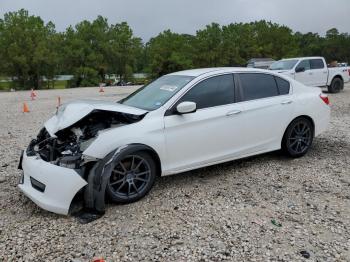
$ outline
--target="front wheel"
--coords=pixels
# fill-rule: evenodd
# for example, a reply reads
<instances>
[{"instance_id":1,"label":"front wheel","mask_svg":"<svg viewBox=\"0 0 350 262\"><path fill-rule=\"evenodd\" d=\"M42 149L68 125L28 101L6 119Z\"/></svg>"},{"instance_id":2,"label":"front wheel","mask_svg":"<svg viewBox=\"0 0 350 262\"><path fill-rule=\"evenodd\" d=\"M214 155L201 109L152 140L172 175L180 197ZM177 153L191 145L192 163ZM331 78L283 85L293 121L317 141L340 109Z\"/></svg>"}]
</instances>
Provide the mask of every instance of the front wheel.
<instances>
[{"instance_id":1,"label":"front wheel","mask_svg":"<svg viewBox=\"0 0 350 262\"><path fill-rule=\"evenodd\" d=\"M144 152L137 152L126 156L115 165L107 185L107 193L110 198L113 202L120 203L129 203L134 202L145 196L149 191L152 187L154 183L156 175L156 165L154 161L150 155Z\"/></svg>"},{"instance_id":2,"label":"front wheel","mask_svg":"<svg viewBox=\"0 0 350 262\"><path fill-rule=\"evenodd\" d=\"M312 144L313 140L314 133L314 129L313 125L311 121L305 118L297 118L291 122L287 129L283 138L282 144L282 148L284 152L288 155L292 157L300 157L306 154Z\"/></svg>"},{"instance_id":3,"label":"front wheel","mask_svg":"<svg viewBox=\"0 0 350 262\"><path fill-rule=\"evenodd\" d=\"M344 88L344 83L342 79L338 78L334 78L332 81L330 86L328 86L328 89L329 93L337 93Z\"/></svg>"}]
</instances>

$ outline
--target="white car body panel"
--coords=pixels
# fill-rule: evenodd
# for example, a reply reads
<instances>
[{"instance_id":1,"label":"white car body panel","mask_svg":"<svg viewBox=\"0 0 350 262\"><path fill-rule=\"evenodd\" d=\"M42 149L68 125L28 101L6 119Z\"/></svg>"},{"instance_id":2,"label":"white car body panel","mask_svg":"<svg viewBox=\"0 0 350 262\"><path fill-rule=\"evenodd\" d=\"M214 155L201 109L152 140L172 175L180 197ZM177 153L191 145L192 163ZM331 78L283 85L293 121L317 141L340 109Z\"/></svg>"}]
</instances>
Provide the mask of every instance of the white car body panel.
<instances>
[{"instance_id":1,"label":"white car body panel","mask_svg":"<svg viewBox=\"0 0 350 262\"><path fill-rule=\"evenodd\" d=\"M164 117L167 156L169 160L169 172L173 173L177 170L181 170L196 166L200 163L211 162L219 159L231 157L243 151L247 150L244 145L240 140L230 139L233 137L239 137L244 135L240 129L235 128L242 120L240 113L234 113L243 111L242 106L237 104L232 104L211 108L198 110L195 114L177 115L173 115ZM209 137L214 139L207 139ZM216 139L218 137L221 139Z\"/></svg>"},{"instance_id":2,"label":"white car body panel","mask_svg":"<svg viewBox=\"0 0 350 262\"><path fill-rule=\"evenodd\" d=\"M143 144L153 149L159 157L161 165L161 175L168 175L227 161L280 149L283 135L290 122L297 117L303 115L312 118L314 123L316 136L325 130L329 124L330 109L319 96L321 92L320 88L308 87L286 76L267 70L240 68L217 68L213 69L201 69L178 72L171 75L190 75L196 77L185 86L162 106L154 111L147 111L115 103L95 101L80 101L64 105L57 114L44 124L52 137L60 129L68 127L75 123L95 109L126 113L145 116L138 122L100 131L98 135L83 153L86 158L102 159L118 148L132 144ZM252 72L275 75L290 81L290 94L196 110L196 112L183 115L165 115L166 111L170 108L191 88L204 79L218 75L232 73ZM43 208L56 213L67 214L71 202L77 192L88 183L73 170L57 166L35 157L23 156L24 184L19 185L22 191L36 203ZM47 188L44 193L40 193L31 187L29 178L30 176L45 184Z\"/></svg>"},{"instance_id":3,"label":"white car body panel","mask_svg":"<svg viewBox=\"0 0 350 262\"><path fill-rule=\"evenodd\" d=\"M132 124L119 127L114 129L110 129L100 133L96 139L83 153L84 155L100 159L104 158L107 154L120 147L130 144L141 144L146 145L153 149L157 153L161 160L165 162L164 145L164 124L161 118L155 117L152 113L156 112L149 112L142 121Z\"/></svg>"},{"instance_id":4,"label":"white car body panel","mask_svg":"<svg viewBox=\"0 0 350 262\"><path fill-rule=\"evenodd\" d=\"M42 208L49 211L60 214L67 215L70 207L71 202L77 192L87 184L87 183L77 172L72 169L57 166L44 161L35 156L29 157L24 152L22 164L24 172L24 180L23 184L19 184L19 187L25 195ZM30 177L34 178L42 183L46 186L44 192L40 192L32 187Z\"/></svg>"},{"instance_id":5,"label":"white car body panel","mask_svg":"<svg viewBox=\"0 0 350 262\"><path fill-rule=\"evenodd\" d=\"M321 89L316 87L312 88L313 87L309 88L308 92L305 92L305 88L301 85L297 85L299 90L295 94L298 101L298 106L295 107L294 118L298 116L305 115L309 116L313 120L315 127L315 137L319 135L327 129L329 124L330 118L330 107L323 102L320 98L314 95L320 93L321 93Z\"/></svg>"}]
</instances>

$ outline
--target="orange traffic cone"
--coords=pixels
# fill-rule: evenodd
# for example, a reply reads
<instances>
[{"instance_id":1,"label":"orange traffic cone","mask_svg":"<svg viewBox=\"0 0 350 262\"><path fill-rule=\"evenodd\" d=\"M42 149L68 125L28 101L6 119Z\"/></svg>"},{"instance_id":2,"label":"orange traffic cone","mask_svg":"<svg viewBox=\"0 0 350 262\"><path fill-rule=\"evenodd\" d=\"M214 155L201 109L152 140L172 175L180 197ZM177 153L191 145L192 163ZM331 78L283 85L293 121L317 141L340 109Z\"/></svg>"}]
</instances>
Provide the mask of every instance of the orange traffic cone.
<instances>
[{"instance_id":1,"label":"orange traffic cone","mask_svg":"<svg viewBox=\"0 0 350 262\"><path fill-rule=\"evenodd\" d=\"M104 89L101 83L99 87L99 92L102 93L100 92L104 92Z\"/></svg>"},{"instance_id":2,"label":"orange traffic cone","mask_svg":"<svg viewBox=\"0 0 350 262\"><path fill-rule=\"evenodd\" d=\"M107 261L102 258L95 258L91 261L94 262L105 262Z\"/></svg>"},{"instance_id":3,"label":"orange traffic cone","mask_svg":"<svg viewBox=\"0 0 350 262\"><path fill-rule=\"evenodd\" d=\"M61 106L61 98L62 97L58 96L57 101L57 108Z\"/></svg>"},{"instance_id":4,"label":"orange traffic cone","mask_svg":"<svg viewBox=\"0 0 350 262\"><path fill-rule=\"evenodd\" d=\"M30 112L28 106L26 102L24 102L23 105L23 113L29 113Z\"/></svg>"},{"instance_id":5,"label":"orange traffic cone","mask_svg":"<svg viewBox=\"0 0 350 262\"><path fill-rule=\"evenodd\" d=\"M34 90L35 89L31 89L31 93L30 94L31 100L35 100L36 95L37 96Z\"/></svg>"}]
</instances>

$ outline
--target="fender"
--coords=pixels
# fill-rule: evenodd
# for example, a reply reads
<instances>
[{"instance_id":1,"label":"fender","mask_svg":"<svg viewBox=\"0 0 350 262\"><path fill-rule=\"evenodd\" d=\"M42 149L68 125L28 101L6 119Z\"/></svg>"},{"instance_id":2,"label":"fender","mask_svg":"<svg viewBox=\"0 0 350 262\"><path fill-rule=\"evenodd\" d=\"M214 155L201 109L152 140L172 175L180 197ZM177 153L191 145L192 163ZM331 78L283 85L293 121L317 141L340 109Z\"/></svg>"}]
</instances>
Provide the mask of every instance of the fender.
<instances>
[{"instance_id":1,"label":"fender","mask_svg":"<svg viewBox=\"0 0 350 262\"><path fill-rule=\"evenodd\" d=\"M111 152L103 159L97 162L92 168L89 173L88 178L88 184L85 189L84 194L84 201L85 205L83 213L78 216L80 218L80 222L87 223L92 221L102 216L105 212L105 193L106 187L112 171L114 163L118 162L126 156L132 153L143 150L151 151L155 153L155 150L148 146L143 144L130 144L122 146Z\"/></svg>"}]
</instances>

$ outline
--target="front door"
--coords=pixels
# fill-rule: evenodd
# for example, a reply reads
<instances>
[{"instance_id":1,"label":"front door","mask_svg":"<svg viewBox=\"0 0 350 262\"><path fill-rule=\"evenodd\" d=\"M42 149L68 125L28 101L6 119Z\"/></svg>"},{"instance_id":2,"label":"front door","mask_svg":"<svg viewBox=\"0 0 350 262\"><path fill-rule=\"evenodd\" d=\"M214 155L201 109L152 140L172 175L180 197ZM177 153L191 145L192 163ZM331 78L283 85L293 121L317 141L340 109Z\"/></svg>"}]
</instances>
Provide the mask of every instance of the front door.
<instances>
[{"instance_id":1,"label":"front door","mask_svg":"<svg viewBox=\"0 0 350 262\"><path fill-rule=\"evenodd\" d=\"M314 78L313 73L310 66L310 60L306 59L299 62L299 63L296 67L295 80L296 80L308 86L313 86L314 84ZM304 71L298 72L298 69L303 67Z\"/></svg>"},{"instance_id":2,"label":"front door","mask_svg":"<svg viewBox=\"0 0 350 262\"><path fill-rule=\"evenodd\" d=\"M189 169L229 158L240 151L245 146L241 142L240 138L245 132L242 128L242 117L243 113L241 105L234 103L234 83L232 74L226 74L209 78L192 87L171 109L169 109L164 117L167 154L168 159L171 164L170 168L172 172ZM180 115L175 112L176 105L185 101L195 102L197 105L197 112Z\"/></svg>"}]
</instances>

